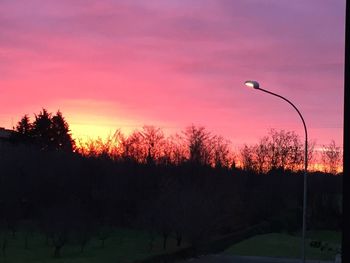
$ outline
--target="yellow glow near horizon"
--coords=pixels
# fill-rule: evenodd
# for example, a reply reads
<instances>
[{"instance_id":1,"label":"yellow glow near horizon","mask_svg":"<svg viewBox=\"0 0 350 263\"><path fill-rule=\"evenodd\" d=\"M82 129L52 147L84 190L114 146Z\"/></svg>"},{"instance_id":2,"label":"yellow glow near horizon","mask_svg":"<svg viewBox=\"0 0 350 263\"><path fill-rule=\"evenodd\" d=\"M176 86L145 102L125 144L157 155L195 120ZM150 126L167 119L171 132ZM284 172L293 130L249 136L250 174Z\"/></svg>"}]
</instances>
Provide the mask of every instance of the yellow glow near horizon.
<instances>
[{"instance_id":1,"label":"yellow glow near horizon","mask_svg":"<svg viewBox=\"0 0 350 263\"><path fill-rule=\"evenodd\" d=\"M49 105L54 109L59 105L69 125L73 138L77 141L85 142L91 139L95 140L99 138L103 140L109 136L113 136L117 129L121 129L123 134L127 135L140 126L137 121L126 113L121 106L114 102L108 101L100 101L89 99L81 99L75 100L65 100L56 102L55 105ZM123 115L123 118L119 117Z\"/></svg>"},{"instance_id":2,"label":"yellow glow near horizon","mask_svg":"<svg viewBox=\"0 0 350 263\"><path fill-rule=\"evenodd\" d=\"M174 127L170 127L169 123L160 123L156 121L143 118L141 119L122 107L122 106L110 101L82 100L67 100L57 103L61 105L65 117L69 124L73 139L85 142L91 139L95 140L99 138L103 140L109 136L113 136L119 128L124 135L129 135L135 130L139 130L145 125L154 125L157 127L167 127L162 131L166 133L170 130L174 130Z\"/></svg>"},{"instance_id":3,"label":"yellow glow near horizon","mask_svg":"<svg viewBox=\"0 0 350 263\"><path fill-rule=\"evenodd\" d=\"M90 124L72 124L70 127L72 133L72 137L77 140L82 140L84 141L88 139L95 139L99 138L104 139L108 136L113 134L115 131L112 130L111 127L105 126L101 126Z\"/></svg>"},{"instance_id":4,"label":"yellow glow near horizon","mask_svg":"<svg viewBox=\"0 0 350 263\"><path fill-rule=\"evenodd\" d=\"M115 132L119 129L121 130L123 134L127 135L133 132L137 128L136 125L130 125L130 122L116 121L112 119L107 121L102 119L102 120L97 119L93 120L87 120L85 121L80 119L79 122L72 121L70 125L70 129L72 134L73 139L78 140L85 142L91 139L94 140L100 138L103 140L109 136L113 136Z\"/></svg>"}]
</instances>

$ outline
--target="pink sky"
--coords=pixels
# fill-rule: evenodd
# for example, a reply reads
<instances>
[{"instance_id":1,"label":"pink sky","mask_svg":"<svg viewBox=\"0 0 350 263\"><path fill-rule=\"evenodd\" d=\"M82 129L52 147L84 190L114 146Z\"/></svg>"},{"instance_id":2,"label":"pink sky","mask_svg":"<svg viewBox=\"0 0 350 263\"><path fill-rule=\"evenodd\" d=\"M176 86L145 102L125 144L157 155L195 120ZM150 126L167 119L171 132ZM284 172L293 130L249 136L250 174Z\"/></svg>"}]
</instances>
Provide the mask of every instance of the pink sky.
<instances>
[{"instance_id":1,"label":"pink sky","mask_svg":"<svg viewBox=\"0 0 350 263\"><path fill-rule=\"evenodd\" d=\"M10 128L26 113L32 116L44 107L53 112L60 109L69 122L74 136L104 136L118 128L127 132L146 124L158 126L171 133L182 130L190 124L203 125L209 130L230 139L234 145L257 142L270 128L294 130L303 137L302 123L294 110L283 101L258 91L246 88L243 84L246 79L257 79L261 87L280 94L288 98L300 109L307 123L310 138L320 145L328 144L333 138L338 145L342 145L344 37L345 0L185 0L124 0L0 0L0 126Z\"/></svg>"}]
</instances>

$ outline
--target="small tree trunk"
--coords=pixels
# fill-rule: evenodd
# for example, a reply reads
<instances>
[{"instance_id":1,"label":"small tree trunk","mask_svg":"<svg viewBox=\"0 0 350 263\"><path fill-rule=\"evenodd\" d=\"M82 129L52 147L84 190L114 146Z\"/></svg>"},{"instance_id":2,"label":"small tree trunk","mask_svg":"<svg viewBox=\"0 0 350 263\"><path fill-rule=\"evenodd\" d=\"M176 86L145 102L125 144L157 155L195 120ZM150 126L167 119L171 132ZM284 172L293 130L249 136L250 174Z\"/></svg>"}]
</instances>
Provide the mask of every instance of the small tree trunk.
<instances>
[{"instance_id":1,"label":"small tree trunk","mask_svg":"<svg viewBox=\"0 0 350 263\"><path fill-rule=\"evenodd\" d=\"M150 236L149 247L149 251L150 253L153 249L154 245L154 241L155 237L154 238L153 232Z\"/></svg>"},{"instance_id":2,"label":"small tree trunk","mask_svg":"<svg viewBox=\"0 0 350 263\"><path fill-rule=\"evenodd\" d=\"M50 239L49 234L46 234L46 238L45 242L46 246L49 246L49 237Z\"/></svg>"},{"instance_id":3,"label":"small tree trunk","mask_svg":"<svg viewBox=\"0 0 350 263\"><path fill-rule=\"evenodd\" d=\"M182 242L182 235L178 233L176 238L177 242L177 247L180 247Z\"/></svg>"},{"instance_id":4,"label":"small tree trunk","mask_svg":"<svg viewBox=\"0 0 350 263\"><path fill-rule=\"evenodd\" d=\"M25 239L24 240L25 244L24 242L24 247L25 249L29 249L29 241L28 243L29 239L28 241L29 237L29 234L28 233L24 235L26 236L24 237Z\"/></svg>"},{"instance_id":5,"label":"small tree trunk","mask_svg":"<svg viewBox=\"0 0 350 263\"><path fill-rule=\"evenodd\" d=\"M54 257L55 258L60 258L61 254L61 252L60 254L62 246L55 246Z\"/></svg>"},{"instance_id":6,"label":"small tree trunk","mask_svg":"<svg viewBox=\"0 0 350 263\"><path fill-rule=\"evenodd\" d=\"M166 250L168 235L169 234L163 234L163 249Z\"/></svg>"},{"instance_id":7,"label":"small tree trunk","mask_svg":"<svg viewBox=\"0 0 350 263\"><path fill-rule=\"evenodd\" d=\"M81 248L80 252L83 253L87 244L88 241L87 240L83 240L81 244Z\"/></svg>"},{"instance_id":8,"label":"small tree trunk","mask_svg":"<svg viewBox=\"0 0 350 263\"><path fill-rule=\"evenodd\" d=\"M1 246L3 257L6 257L6 253L7 243L7 238L4 238L2 242L2 248Z\"/></svg>"}]
</instances>

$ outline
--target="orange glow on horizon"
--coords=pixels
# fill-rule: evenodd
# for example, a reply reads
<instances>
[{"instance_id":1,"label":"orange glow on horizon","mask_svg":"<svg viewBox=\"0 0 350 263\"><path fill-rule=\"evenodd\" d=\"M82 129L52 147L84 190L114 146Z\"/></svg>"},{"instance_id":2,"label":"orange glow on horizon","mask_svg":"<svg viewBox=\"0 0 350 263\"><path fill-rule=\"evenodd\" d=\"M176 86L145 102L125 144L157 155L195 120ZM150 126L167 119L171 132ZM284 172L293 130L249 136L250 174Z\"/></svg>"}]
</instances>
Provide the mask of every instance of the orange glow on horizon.
<instances>
[{"instance_id":1,"label":"orange glow on horizon","mask_svg":"<svg viewBox=\"0 0 350 263\"><path fill-rule=\"evenodd\" d=\"M50 110L59 108L68 122L73 138L77 141L86 142L90 140L96 140L99 138L103 140L109 136L113 136L117 129L122 129L122 132L126 135L130 134L135 129L140 126L138 121L134 117L127 113L116 103L109 101L101 101L88 99L71 100L57 101L48 107Z\"/></svg>"},{"instance_id":2,"label":"orange glow on horizon","mask_svg":"<svg viewBox=\"0 0 350 263\"><path fill-rule=\"evenodd\" d=\"M120 119L116 120L112 118L90 118L90 116L78 114L77 117L69 118L70 129L72 134L72 138L78 141L86 142L90 140L96 140L99 138L103 140L110 136L113 136L116 131L120 129L124 135L128 135L134 131L138 126L135 124L131 124L130 121L122 120Z\"/></svg>"}]
</instances>

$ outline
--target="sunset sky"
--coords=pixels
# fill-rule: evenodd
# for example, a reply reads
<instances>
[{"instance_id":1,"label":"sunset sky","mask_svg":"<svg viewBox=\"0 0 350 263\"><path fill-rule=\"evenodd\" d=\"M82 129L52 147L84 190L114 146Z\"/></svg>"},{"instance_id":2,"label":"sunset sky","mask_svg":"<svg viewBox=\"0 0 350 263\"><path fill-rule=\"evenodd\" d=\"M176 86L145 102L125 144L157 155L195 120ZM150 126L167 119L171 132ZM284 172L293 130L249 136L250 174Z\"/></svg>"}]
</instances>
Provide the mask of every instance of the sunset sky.
<instances>
[{"instance_id":1,"label":"sunset sky","mask_svg":"<svg viewBox=\"0 0 350 263\"><path fill-rule=\"evenodd\" d=\"M342 144L344 40L345 0L115 0L0 0L0 127L10 128L26 113L32 117L44 107L53 112L60 109L68 121L75 137L103 137L119 128L126 132L139 128L146 124L160 127L169 133L177 132L192 124L205 126L209 130L230 139L234 145L257 142L270 128L294 130L303 137L302 124L296 112L282 100L244 86L244 81L248 79L259 80L261 87L285 96L293 102L303 114L309 130L309 137L320 145L328 144L333 138L338 145Z\"/></svg>"}]
</instances>

